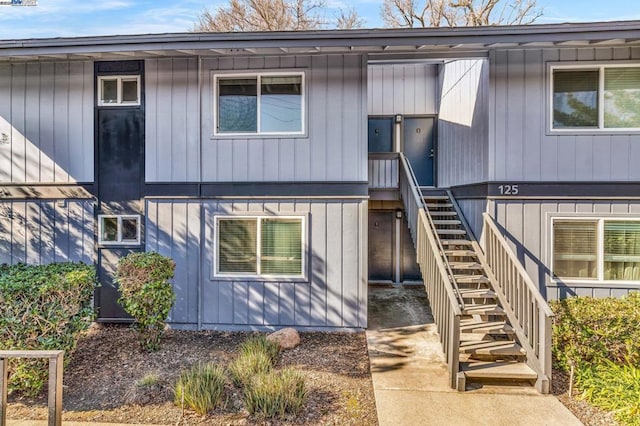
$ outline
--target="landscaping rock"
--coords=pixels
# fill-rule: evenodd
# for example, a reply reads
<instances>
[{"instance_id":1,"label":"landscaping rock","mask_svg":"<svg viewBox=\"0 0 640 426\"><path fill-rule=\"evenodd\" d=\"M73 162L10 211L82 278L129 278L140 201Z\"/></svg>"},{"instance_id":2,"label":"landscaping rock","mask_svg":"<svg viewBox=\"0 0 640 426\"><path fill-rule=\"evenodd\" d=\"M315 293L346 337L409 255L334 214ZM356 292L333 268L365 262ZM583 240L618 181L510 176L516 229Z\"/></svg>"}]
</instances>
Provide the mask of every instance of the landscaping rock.
<instances>
[{"instance_id":1,"label":"landscaping rock","mask_svg":"<svg viewBox=\"0 0 640 426\"><path fill-rule=\"evenodd\" d=\"M283 328L267 336L267 340L277 343L281 349L290 349L294 348L300 344L300 337L298 332L293 328Z\"/></svg>"}]
</instances>

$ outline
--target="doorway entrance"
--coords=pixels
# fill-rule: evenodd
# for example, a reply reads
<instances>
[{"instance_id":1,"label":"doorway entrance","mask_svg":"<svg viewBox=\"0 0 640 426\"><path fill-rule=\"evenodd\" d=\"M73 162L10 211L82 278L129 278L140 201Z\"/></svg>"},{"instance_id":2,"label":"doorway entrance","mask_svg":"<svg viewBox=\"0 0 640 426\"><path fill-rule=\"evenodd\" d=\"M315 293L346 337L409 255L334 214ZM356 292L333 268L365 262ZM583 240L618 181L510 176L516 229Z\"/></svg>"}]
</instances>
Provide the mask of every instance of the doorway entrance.
<instances>
[{"instance_id":1,"label":"doorway entrance","mask_svg":"<svg viewBox=\"0 0 640 426\"><path fill-rule=\"evenodd\" d=\"M435 117L403 117L403 137L402 150L409 161L420 186L435 186L435 140L434 136L435 132Z\"/></svg>"}]
</instances>

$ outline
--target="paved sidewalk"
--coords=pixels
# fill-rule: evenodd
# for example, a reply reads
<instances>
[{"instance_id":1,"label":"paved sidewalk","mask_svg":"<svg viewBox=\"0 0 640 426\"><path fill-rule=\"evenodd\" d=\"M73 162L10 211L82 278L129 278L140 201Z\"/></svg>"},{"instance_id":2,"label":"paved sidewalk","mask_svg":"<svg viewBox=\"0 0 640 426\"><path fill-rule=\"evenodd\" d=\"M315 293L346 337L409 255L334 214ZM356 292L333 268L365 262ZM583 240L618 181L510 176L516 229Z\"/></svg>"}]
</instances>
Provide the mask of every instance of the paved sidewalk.
<instances>
[{"instance_id":1,"label":"paved sidewalk","mask_svg":"<svg viewBox=\"0 0 640 426\"><path fill-rule=\"evenodd\" d=\"M514 426L557 425L578 426L583 424L553 396L539 394L531 387L485 387L460 393L449 387L447 369L437 333L422 286L401 288L383 288L369 287L369 329L366 333L377 409L380 426L421 425L439 425L456 426L461 425Z\"/></svg>"}]
</instances>

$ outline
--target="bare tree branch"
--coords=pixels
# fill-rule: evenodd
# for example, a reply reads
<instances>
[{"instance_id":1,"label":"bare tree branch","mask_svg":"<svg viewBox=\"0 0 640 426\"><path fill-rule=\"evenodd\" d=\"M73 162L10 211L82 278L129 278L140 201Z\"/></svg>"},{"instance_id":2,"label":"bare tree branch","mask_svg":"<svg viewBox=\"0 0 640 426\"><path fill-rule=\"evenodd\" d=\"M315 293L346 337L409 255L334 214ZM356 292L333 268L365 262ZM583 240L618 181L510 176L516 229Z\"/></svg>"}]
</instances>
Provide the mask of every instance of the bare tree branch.
<instances>
[{"instance_id":1,"label":"bare tree branch","mask_svg":"<svg viewBox=\"0 0 640 426\"><path fill-rule=\"evenodd\" d=\"M384 0L381 9L381 15L387 27L428 27L451 26L471 26L528 24L532 23L543 14L542 8L537 6L537 0Z\"/></svg>"},{"instance_id":2,"label":"bare tree branch","mask_svg":"<svg viewBox=\"0 0 640 426\"><path fill-rule=\"evenodd\" d=\"M353 8L347 9L340 9L340 15L336 17L336 27L339 29L354 29L363 28L365 23L364 19L360 17L357 11Z\"/></svg>"},{"instance_id":3,"label":"bare tree branch","mask_svg":"<svg viewBox=\"0 0 640 426\"><path fill-rule=\"evenodd\" d=\"M206 9L201 15L193 30L197 32L233 32L256 31L276 31L317 29L323 27L326 23L321 13L326 4L325 0L229 0L228 6L218 8L214 13Z\"/></svg>"}]
</instances>

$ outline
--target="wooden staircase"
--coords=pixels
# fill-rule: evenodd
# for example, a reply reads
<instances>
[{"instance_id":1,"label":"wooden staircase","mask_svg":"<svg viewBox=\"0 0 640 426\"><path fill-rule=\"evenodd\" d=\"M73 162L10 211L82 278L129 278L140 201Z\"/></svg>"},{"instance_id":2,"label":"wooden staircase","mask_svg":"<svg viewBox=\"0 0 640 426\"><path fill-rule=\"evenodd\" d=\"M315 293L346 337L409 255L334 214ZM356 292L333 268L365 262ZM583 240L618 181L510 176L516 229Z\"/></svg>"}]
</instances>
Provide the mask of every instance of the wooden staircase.
<instances>
[{"instance_id":1,"label":"wooden staircase","mask_svg":"<svg viewBox=\"0 0 640 426\"><path fill-rule=\"evenodd\" d=\"M527 365L527 353L520 343L495 290L492 278L482 257L477 251L479 247L465 225L453 200L443 191L422 189L427 210L435 229L442 251L441 255L450 272L456 294L461 302L461 314L459 328L459 368L457 378L457 388L461 391L465 390L467 382L477 382L503 384L533 384L538 378L537 373Z\"/></svg>"}]
</instances>

